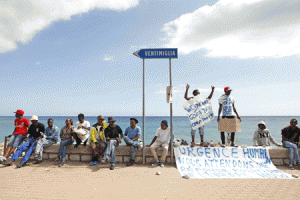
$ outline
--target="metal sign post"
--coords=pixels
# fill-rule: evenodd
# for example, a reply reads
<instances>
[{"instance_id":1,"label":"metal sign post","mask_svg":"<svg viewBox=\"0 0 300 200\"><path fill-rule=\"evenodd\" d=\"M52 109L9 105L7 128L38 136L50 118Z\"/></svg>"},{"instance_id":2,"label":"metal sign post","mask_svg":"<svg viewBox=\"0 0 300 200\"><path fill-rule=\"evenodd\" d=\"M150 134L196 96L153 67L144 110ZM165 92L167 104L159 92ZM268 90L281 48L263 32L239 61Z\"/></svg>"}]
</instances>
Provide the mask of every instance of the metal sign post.
<instances>
[{"instance_id":1,"label":"metal sign post","mask_svg":"<svg viewBox=\"0 0 300 200\"><path fill-rule=\"evenodd\" d=\"M169 63L170 83L170 87L172 92L172 88L171 67L171 59L174 58L178 58L178 53L177 48L165 48L163 49L142 49L135 52L133 54L138 57L143 59L143 164L145 164L145 59L160 59L158 58L164 59L168 58L169 59ZM172 106L172 102L170 102L170 122L171 142L171 164L173 164L173 142L174 138L173 131L173 121Z\"/></svg>"}]
</instances>

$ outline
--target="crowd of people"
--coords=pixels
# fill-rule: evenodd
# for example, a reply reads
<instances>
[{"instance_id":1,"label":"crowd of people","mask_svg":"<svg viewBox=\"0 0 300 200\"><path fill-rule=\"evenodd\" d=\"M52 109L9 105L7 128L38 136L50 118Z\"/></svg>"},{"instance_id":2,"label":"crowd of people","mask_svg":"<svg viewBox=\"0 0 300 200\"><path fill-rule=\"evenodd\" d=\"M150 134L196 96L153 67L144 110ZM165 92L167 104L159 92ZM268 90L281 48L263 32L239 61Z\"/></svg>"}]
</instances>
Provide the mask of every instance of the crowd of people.
<instances>
[{"instance_id":1,"label":"crowd of people","mask_svg":"<svg viewBox=\"0 0 300 200\"><path fill-rule=\"evenodd\" d=\"M97 165L100 156L102 156L101 163L106 163L109 158L111 164L110 169L113 170L116 163L116 158L115 149L120 145L122 138L128 147L130 145L130 159L126 166L132 166L135 162L136 151L141 149L143 145L139 138L141 134L141 128L137 125L139 121L135 118L130 118L130 125L125 129L124 134L120 126L116 125L114 117L108 117L108 125L102 115L97 116L97 122L91 128L89 122L84 119L84 114L79 114L77 123L73 127L73 120L69 118L65 120L65 126L61 128L60 133L58 127L54 125L53 119L49 118L47 127L45 128L44 124L40 123L37 116L33 115L30 120L32 124L25 118L23 110L17 110L15 115L16 119L14 120L15 129L7 145L7 149L4 155L0 159L3 165L8 166L12 165L21 156L24 151L27 151L21 162L16 166L19 168L24 166L32 154L36 160L35 164L40 164L42 161L43 147L49 146L58 142L58 135L61 140L59 150L55 161L60 168L65 164L65 159L67 147L71 145L76 141L75 148L82 144L86 146L88 141L91 151L91 160L90 165ZM282 146L289 149L290 164L290 168L294 170L294 160L300 166L298 147L300 132L296 119L292 119L289 125L281 130L282 138L282 144L277 143L271 135L270 131L266 127L266 123L262 121L259 122L253 138L254 146L270 146L270 142L278 146ZM163 167L170 144L171 134L170 129L166 120L162 120L157 132L149 146L155 162L151 165ZM241 120L235 108L235 101L231 95L231 87L224 87L224 93L219 99L219 109L217 121L220 122L220 114L223 113L222 118L234 118L233 111L241 122ZM193 97L188 97L188 93L189 85L187 85L184 97L188 101L194 98L198 98L203 101L198 90L193 91ZM204 126L198 129L201 141L200 146L208 146L204 141ZM190 146L195 147L195 130L192 129L191 133L192 141ZM225 133L221 131L221 147L225 147ZM156 149L160 147L164 150L160 159L159 159L156 153ZM236 146L234 143L234 132L230 133L231 142L230 146ZM212 85L212 90L207 99L211 99L215 89Z\"/></svg>"},{"instance_id":2,"label":"crowd of people","mask_svg":"<svg viewBox=\"0 0 300 200\"><path fill-rule=\"evenodd\" d=\"M23 152L27 150L20 163L16 165L19 168L24 167L32 154L36 160L33 164L40 164L42 161L43 147L49 146L58 142L58 136L61 140L59 150L57 156L54 160L57 163L58 167L62 167L66 161L66 155L67 147L71 145L76 141L74 147L75 148L82 144L86 146L88 141L91 151L91 160L90 165L97 165L100 156L103 156L100 162L104 164L110 158L110 169L114 170L116 162L116 157L115 150L120 144L122 139L124 140L127 146L130 146L130 159L126 166L132 166L135 162L136 151L141 149L143 144L139 139L141 132L141 128L137 125L139 121L135 118L130 118L130 125L125 129L124 134L120 126L116 125L114 117L108 117L108 125L107 123L102 115L97 116L97 123L90 128L90 123L84 119L84 114L78 114L78 123L77 121L73 127L73 120L69 118L65 120L65 126L60 129L60 135L58 127L54 125L54 120L50 118L47 120L48 125L45 129L45 125L39 122L38 116L33 115L30 120L31 124L24 116L24 110L17 110L15 116L16 118L14 122L15 129L7 145L7 149L4 155L0 159L3 165L10 166L21 156ZM166 120L163 120L158 128L155 136L149 146L156 162L152 166L157 166L159 165L163 167L169 147L171 136L170 129ZM163 154L159 162L156 152L156 148L163 147Z\"/></svg>"}]
</instances>

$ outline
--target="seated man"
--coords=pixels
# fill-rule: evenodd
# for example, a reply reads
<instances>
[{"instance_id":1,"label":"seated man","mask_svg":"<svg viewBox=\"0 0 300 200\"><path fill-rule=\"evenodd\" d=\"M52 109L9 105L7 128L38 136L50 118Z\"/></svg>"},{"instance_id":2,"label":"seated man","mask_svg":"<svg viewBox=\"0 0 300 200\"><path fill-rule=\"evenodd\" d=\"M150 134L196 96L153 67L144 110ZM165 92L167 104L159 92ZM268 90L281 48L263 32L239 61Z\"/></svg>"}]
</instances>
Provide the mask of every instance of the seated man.
<instances>
[{"instance_id":1,"label":"seated man","mask_svg":"<svg viewBox=\"0 0 300 200\"><path fill-rule=\"evenodd\" d=\"M30 124L29 120L28 119L23 117L24 113L24 111L22 110L17 110L15 115L16 119L14 120L14 124L15 128L12 136L9 141L7 145L8 146L6 152L3 157L0 157L0 161L3 161L7 159L19 146L22 142L24 137L27 133L27 130Z\"/></svg>"},{"instance_id":2,"label":"seated man","mask_svg":"<svg viewBox=\"0 0 300 200\"><path fill-rule=\"evenodd\" d=\"M296 125L297 125L297 121L296 119L292 119L290 122L290 126L288 126L283 129L282 130L282 142L284 146L284 147L289 149L289 167L292 169L294 169L293 163L294 165L294 158L296 161L300 168L300 163L298 151L298 144L299 140L300 130Z\"/></svg>"},{"instance_id":3,"label":"seated man","mask_svg":"<svg viewBox=\"0 0 300 200\"><path fill-rule=\"evenodd\" d=\"M271 135L271 134L267 128L266 130L266 123L264 121L260 121L258 124L258 129L255 131L253 140L254 142L254 146L270 146L270 141L275 145L280 146L282 146L281 145L277 143Z\"/></svg>"},{"instance_id":4,"label":"seated man","mask_svg":"<svg viewBox=\"0 0 300 200\"><path fill-rule=\"evenodd\" d=\"M116 162L115 148L121 143L121 139L123 138L123 133L121 128L117 125L115 125L115 121L116 121L113 117L109 117L108 119L109 125L104 131L106 140L107 147L104 153L104 156L102 160L101 159L101 163L105 163L111 156L111 165L110 170L114 170L114 169Z\"/></svg>"},{"instance_id":5,"label":"seated man","mask_svg":"<svg viewBox=\"0 0 300 200\"><path fill-rule=\"evenodd\" d=\"M127 166L130 166L134 164L135 160L136 148L140 148L139 141L138 141L141 131L140 127L135 125L139 122L138 121L136 118L130 118L130 126L128 126L125 130L125 135L123 139L124 139L125 143L129 146L130 146L130 156L131 154L130 160L127 164Z\"/></svg>"},{"instance_id":6,"label":"seated man","mask_svg":"<svg viewBox=\"0 0 300 200\"><path fill-rule=\"evenodd\" d=\"M39 158L38 159L34 164L40 164L42 161L43 147L51 146L52 144L56 144L58 141L58 127L53 124L53 119L49 118L48 121L48 126L45 130L45 134L44 137L39 140L38 141L36 147L35 154L35 158Z\"/></svg>"},{"instance_id":7,"label":"seated man","mask_svg":"<svg viewBox=\"0 0 300 200\"><path fill-rule=\"evenodd\" d=\"M85 147L89 136L90 124L89 122L84 120L84 114L79 114L78 117L78 122L76 122L74 129L76 134L74 134L74 137L76 141L75 148L79 146L83 141Z\"/></svg>"},{"instance_id":8,"label":"seated man","mask_svg":"<svg viewBox=\"0 0 300 200\"><path fill-rule=\"evenodd\" d=\"M159 166L164 167L164 163L167 155L169 144L170 139L171 135L170 129L166 120L162 120L161 125L161 127L157 129L156 134L152 141L150 145L150 149L155 161L155 163L151 165L154 166L156 166L161 165ZM163 153L159 162L159 160L156 153L156 149L159 147L162 147L163 149Z\"/></svg>"},{"instance_id":9,"label":"seated man","mask_svg":"<svg viewBox=\"0 0 300 200\"><path fill-rule=\"evenodd\" d=\"M108 126L102 115L101 115L97 117L97 123L92 126L90 139L89 144L91 146L92 150L92 160L90 163L90 165L94 165L98 164L98 160L99 156L103 154L106 148L106 141L104 135L104 131L107 127Z\"/></svg>"},{"instance_id":10,"label":"seated man","mask_svg":"<svg viewBox=\"0 0 300 200\"><path fill-rule=\"evenodd\" d=\"M24 141L25 139L26 143L23 143L16 151L11 158L10 161L6 161L6 162L1 164L8 166L9 166L13 164L25 150L28 150L22 160L17 166L19 168L23 167L25 165L32 153L34 148L36 145L39 139L43 138L45 130L45 129L44 125L38 122L38 117L34 115L31 118L31 124L28 130L29 137L28 139L25 135Z\"/></svg>"}]
</instances>

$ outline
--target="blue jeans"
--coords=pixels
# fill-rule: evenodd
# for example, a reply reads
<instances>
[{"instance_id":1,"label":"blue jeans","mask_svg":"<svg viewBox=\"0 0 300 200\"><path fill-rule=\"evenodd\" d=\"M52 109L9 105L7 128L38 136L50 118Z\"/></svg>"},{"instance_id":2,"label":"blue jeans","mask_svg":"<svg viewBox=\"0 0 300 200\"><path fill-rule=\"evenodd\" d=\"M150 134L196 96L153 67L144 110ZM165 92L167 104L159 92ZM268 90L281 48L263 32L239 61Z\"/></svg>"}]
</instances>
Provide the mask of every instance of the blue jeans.
<instances>
[{"instance_id":1,"label":"blue jeans","mask_svg":"<svg viewBox=\"0 0 300 200\"><path fill-rule=\"evenodd\" d=\"M126 144L129 145L130 145L130 156L131 154L130 160L135 161L136 148L138 147L139 143L138 141L134 141L127 136L124 136L123 138Z\"/></svg>"},{"instance_id":2,"label":"blue jeans","mask_svg":"<svg viewBox=\"0 0 300 200\"><path fill-rule=\"evenodd\" d=\"M295 158L296 162L300 164L299 156L298 152L298 148L297 145L291 142L287 141L283 141L284 147L289 149L289 160L290 158L289 163L291 165L293 165L294 161Z\"/></svg>"},{"instance_id":3,"label":"blue jeans","mask_svg":"<svg viewBox=\"0 0 300 200\"><path fill-rule=\"evenodd\" d=\"M62 141L60 142L60 146L58 154L59 157L61 157L61 162L65 163L63 162L65 162L65 158L67 146L71 145L73 144L73 140L72 139L68 139L64 141Z\"/></svg>"},{"instance_id":4,"label":"blue jeans","mask_svg":"<svg viewBox=\"0 0 300 200\"><path fill-rule=\"evenodd\" d=\"M23 137L23 135L15 134L13 134L8 143L7 146L12 146L10 147L16 148L21 144Z\"/></svg>"},{"instance_id":5,"label":"blue jeans","mask_svg":"<svg viewBox=\"0 0 300 200\"><path fill-rule=\"evenodd\" d=\"M103 159L106 160L110 157L111 157L111 165L115 165L116 161L115 148L120 145L119 144L116 140L111 140L107 142L106 141L107 146L106 150L105 150Z\"/></svg>"},{"instance_id":6,"label":"blue jeans","mask_svg":"<svg viewBox=\"0 0 300 200\"><path fill-rule=\"evenodd\" d=\"M27 142L22 144L16 151L13 155L10 160L14 162L18 159L25 150L28 150L22 160L23 163L26 163L31 155L35 146L36 146L37 142L36 140L33 144L30 145L30 144L34 139L32 136Z\"/></svg>"},{"instance_id":7,"label":"blue jeans","mask_svg":"<svg viewBox=\"0 0 300 200\"><path fill-rule=\"evenodd\" d=\"M38 160L40 161L42 160L43 148L44 147L50 146L51 145L55 143L57 143L52 140L49 140L44 138L40 138L42 139L38 140L35 151L35 154L38 154Z\"/></svg>"}]
</instances>

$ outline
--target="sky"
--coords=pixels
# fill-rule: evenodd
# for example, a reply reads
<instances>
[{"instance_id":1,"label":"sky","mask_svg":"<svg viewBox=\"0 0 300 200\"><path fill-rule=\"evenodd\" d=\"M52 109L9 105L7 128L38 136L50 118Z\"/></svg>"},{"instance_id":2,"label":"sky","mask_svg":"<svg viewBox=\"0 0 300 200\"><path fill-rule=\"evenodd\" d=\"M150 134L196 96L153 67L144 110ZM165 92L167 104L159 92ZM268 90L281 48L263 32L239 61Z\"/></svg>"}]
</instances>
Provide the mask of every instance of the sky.
<instances>
[{"instance_id":1,"label":"sky","mask_svg":"<svg viewBox=\"0 0 300 200\"><path fill-rule=\"evenodd\" d=\"M172 59L173 116L186 116L186 112L183 108L186 84L190 84L189 97L194 89L199 89L202 97L210 96L211 86L216 87L211 103L216 116L218 108L218 99L224 93L223 88L229 85L233 90L231 94L235 100L235 106L240 116L298 116L300 111L299 95L300 81L299 76L300 40L300 2L295 0L221 0L217 1L207 0L198 1L174 0L159 1L141 0L50 0L25 0L25 2L7 1L0 1L0 97L1 101L0 116L14 116L13 112L19 109L24 110L26 116L34 115L43 116L76 116L80 113L90 116L142 116L143 88L143 60L133 55L136 50L148 48L178 48L178 59ZM166 101L166 88L170 83L168 59L145 59L145 116L170 116L170 105Z\"/></svg>"}]
</instances>

